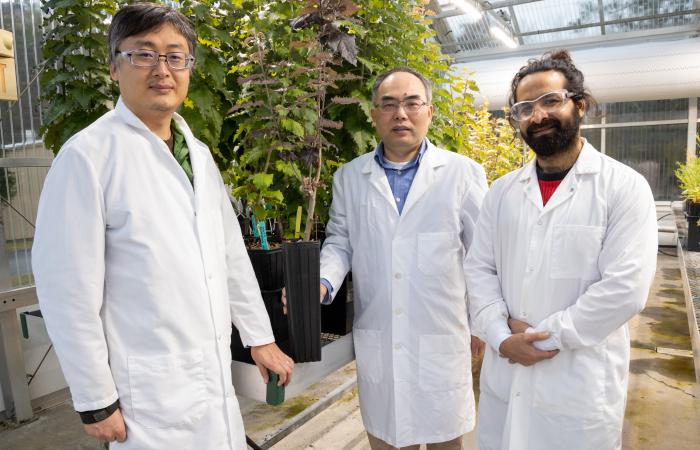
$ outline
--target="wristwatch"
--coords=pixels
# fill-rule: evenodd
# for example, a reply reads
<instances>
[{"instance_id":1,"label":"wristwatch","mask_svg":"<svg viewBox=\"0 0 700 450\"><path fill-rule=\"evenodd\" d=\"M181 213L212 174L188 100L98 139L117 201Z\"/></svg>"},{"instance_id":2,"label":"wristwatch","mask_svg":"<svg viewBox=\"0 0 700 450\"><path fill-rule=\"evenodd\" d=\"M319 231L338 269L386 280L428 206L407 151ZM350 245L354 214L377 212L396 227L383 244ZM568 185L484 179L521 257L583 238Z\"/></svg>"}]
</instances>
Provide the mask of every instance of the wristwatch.
<instances>
[{"instance_id":1,"label":"wristwatch","mask_svg":"<svg viewBox=\"0 0 700 450\"><path fill-rule=\"evenodd\" d=\"M90 411L83 411L85 412L78 411L80 417L83 424L93 424L101 421L106 419L114 413L119 407L119 399L112 404L104 408L99 409Z\"/></svg>"}]
</instances>

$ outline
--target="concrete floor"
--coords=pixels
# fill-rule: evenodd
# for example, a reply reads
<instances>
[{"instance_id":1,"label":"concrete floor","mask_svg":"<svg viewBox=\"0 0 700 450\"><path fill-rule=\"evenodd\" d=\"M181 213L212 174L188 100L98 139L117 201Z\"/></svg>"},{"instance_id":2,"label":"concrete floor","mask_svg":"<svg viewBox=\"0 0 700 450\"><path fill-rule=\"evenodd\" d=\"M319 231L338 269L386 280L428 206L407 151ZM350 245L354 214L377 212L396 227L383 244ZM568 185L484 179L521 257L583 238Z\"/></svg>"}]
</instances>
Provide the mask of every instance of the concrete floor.
<instances>
[{"instance_id":1,"label":"concrete floor","mask_svg":"<svg viewBox=\"0 0 700 450\"><path fill-rule=\"evenodd\" d=\"M632 346L628 400L622 446L626 450L683 450L700 449L700 410L698 387L694 382L692 358L685 356L691 350L679 267L676 257L659 254L656 278L645 310L630 322ZM275 436L289 434L270 448L274 450L316 449L321 450L369 450L368 442L361 421L356 389L350 389L354 374L354 364L349 364L299 395L276 407L240 399L247 432L258 443L269 442ZM83 435L81 423L68 402L40 413L37 421L15 429L0 423L0 450L100 450L97 442ZM313 404L320 412L305 415L312 416L309 421L299 426L305 413ZM474 449L473 435L468 435L465 441L465 450ZM318 401L324 399L336 399L325 409ZM665 248L664 252L675 254L675 249Z\"/></svg>"}]
</instances>

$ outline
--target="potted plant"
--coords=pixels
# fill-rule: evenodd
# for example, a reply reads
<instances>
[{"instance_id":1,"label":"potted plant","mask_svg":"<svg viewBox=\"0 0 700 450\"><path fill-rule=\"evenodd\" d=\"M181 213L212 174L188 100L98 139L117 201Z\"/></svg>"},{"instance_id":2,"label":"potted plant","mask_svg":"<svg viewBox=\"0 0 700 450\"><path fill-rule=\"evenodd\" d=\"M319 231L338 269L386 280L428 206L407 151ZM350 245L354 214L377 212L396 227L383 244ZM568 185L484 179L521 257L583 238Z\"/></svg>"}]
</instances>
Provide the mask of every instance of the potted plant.
<instances>
[{"instance_id":1,"label":"potted plant","mask_svg":"<svg viewBox=\"0 0 700 450\"><path fill-rule=\"evenodd\" d=\"M684 164L679 163L675 173L678 180L682 196L685 200L685 213L688 221L687 248L690 251L700 251L700 229L699 225L700 219L700 160L696 157ZM700 147L700 135L696 135L696 141Z\"/></svg>"},{"instance_id":2,"label":"potted plant","mask_svg":"<svg viewBox=\"0 0 700 450\"><path fill-rule=\"evenodd\" d=\"M330 105L354 105L360 103L359 99L329 95L340 83L360 78L352 73L341 74L333 68L345 63L356 64L356 48L354 38L337 25L338 21L347 20L358 11L352 1L332 2L309 0L303 8L286 2L272 3L260 7L243 39L246 45L236 69L241 90L240 99L230 112L237 125L233 138L240 150L238 162L228 171L236 186L232 194L245 202L248 215L243 224L252 236L250 253L256 272L283 267L282 274L273 276L286 287L289 307L288 322L289 351L297 362L318 361L321 357L321 318L319 298L320 264L320 244L312 239L317 217L316 210L320 191L327 186L322 178L325 154L338 149L327 137L343 127L343 123L329 118L328 113ZM277 305L281 285L269 285L270 302ZM284 264L272 263L270 258L282 259ZM282 244L281 248L270 248L270 243ZM277 315L277 306L267 308ZM301 224L305 215L303 231Z\"/></svg>"}]
</instances>

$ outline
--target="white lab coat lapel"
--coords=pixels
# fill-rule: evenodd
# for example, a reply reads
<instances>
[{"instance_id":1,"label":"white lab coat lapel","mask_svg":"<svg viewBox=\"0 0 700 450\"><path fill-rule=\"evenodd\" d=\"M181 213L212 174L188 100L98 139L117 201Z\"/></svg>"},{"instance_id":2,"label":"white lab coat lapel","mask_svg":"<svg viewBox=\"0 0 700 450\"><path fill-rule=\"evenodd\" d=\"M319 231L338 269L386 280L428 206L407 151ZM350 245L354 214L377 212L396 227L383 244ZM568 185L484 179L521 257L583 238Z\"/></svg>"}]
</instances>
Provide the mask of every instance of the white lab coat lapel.
<instances>
[{"instance_id":1,"label":"white lab coat lapel","mask_svg":"<svg viewBox=\"0 0 700 450\"><path fill-rule=\"evenodd\" d=\"M376 161L373 156L372 158L368 158L362 170L363 174L368 177L369 184L379 195L391 205L391 209L395 212L397 216L399 215L398 210L387 179L385 171Z\"/></svg>"},{"instance_id":2,"label":"white lab coat lapel","mask_svg":"<svg viewBox=\"0 0 700 450\"><path fill-rule=\"evenodd\" d=\"M157 147L158 151L162 151L166 157L170 162L171 170L178 172L178 177L185 187L185 191L194 205L194 192L187 176L165 143L157 136L125 105L120 97L115 108L116 113L129 125L140 130L148 136L149 140L155 142L154 146ZM179 115L174 114L178 125L185 136L187 142L188 148L192 149L191 143L194 139L184 120ZM192 163L193 167L194 172L194 163ZM188 133L190 137L187 137Z\"/></svg>"},{"instance_id":3,"label":"white lab coat lapel","mask_svg":"<svg viewBox=\"0 0 700 450\"><path fill-rule=\"evenodd\" d=\"M542 199L535 168L535 160L533 159L522 172L519 179L524 191L526 198L542 213L543 205Z\"/></svg>"},{"instance_id":4,"label":"white lab coat lapel","mask_svg":"<svg viewBox=\"0 0 700 450\"><path fill-rule=\"evenodd\" d=\"M401 216L404 218L435 181L436 177L437 168L445 164L444 159L441 154L437 152L433 144L428 143L428 147L424 153L421 160L416 174L409 190Z\"/></svg>"}]
</instances>

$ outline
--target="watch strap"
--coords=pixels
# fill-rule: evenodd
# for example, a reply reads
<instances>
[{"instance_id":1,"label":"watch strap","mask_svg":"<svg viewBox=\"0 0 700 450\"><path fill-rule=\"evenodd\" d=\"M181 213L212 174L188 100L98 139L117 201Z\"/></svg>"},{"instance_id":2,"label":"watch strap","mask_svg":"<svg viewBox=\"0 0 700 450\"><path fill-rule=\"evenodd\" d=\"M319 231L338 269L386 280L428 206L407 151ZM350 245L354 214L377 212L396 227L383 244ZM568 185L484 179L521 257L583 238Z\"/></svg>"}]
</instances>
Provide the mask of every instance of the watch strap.
<instances>
[{"instance_id":1,"label":"watch strap","mask_svg":"<svg viewBox=\"0 0 700 450\"><path fill-rule=\"evenodd\" d=\"M80 417L83 424L93 424L101 421L106 419L114 413L119 407L119 400L116 400L114 403L104 408L99 409L90 411L86 411L82 412L78 411Z\"/></svg>"}]
</instances>

